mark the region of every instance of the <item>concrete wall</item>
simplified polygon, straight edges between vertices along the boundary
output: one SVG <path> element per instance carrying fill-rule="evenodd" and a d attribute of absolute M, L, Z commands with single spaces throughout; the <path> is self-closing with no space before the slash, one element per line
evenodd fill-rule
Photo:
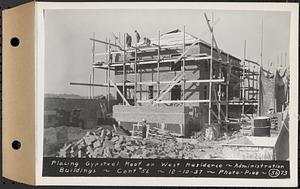
<path fill-rule="evenodd" d="M 149 123 L 155 126 L 159 123 L 159 124 L 163 123 L 166 124 L 165 129 L 179 134 L 185 135 L 189 135 L 188 124 L 190 117 L 188 113 L 188 107 L 183 108 L 182 106 L 178 107 L 171 106 L 169 107 L 164 105 L 154 106 L 150 105 L 146 106 L 136 106 L 114 105 L 113 108 L 113 117 L 124 126 L 128 129 L 132 129 L 132 124 L 140 122 L 144 119 Z"/>
<path fill-rule="evenodd" d="M 164 105 L 158 106 L 151 106 L 153 105 L 145 106 L 130 106 L 120 105 L 116 105 L 114 106 L 113 107 L 113 116 L 117 121 L 138 122 L 143 121 L 141 120 L 145 119 L 150 123 L 161 123 L 180 124 L 184 124 L 184 117 L 185 113 L 182 107 L 173 107 L 175 106 L 169 107 Z"/>

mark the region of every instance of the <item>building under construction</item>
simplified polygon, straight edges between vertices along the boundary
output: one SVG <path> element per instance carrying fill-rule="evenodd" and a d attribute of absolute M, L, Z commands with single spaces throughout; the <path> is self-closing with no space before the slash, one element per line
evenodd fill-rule
<path fill-rule="evenodd" d="M 206 42 L 186 32 L 184 26 L 182 30 L 177 29 L 166 33 L 159 33 L 156 37 L 150 38 L 151 43 L 140 42 L 128 47 L 126 43 L 126 34 L 122 41 L 120 36 L 113 41 L 107 41 L 90 38 L 93 42 L 93 83 L 88 84 L 93 87 L 106 87 L 106 97 L 111 103 L 110 94 L 115 90 L 117 104 L 113 106 L 112 115 L 121 125 L 130 127 L 135 123 L 145 120 L 149 124 L 182 136 L 189 136 L 192 132 L 213 124 L 227 126 L 236 122 L 240 122 L 242 117 L 261 115 L 261 109 L 260 92 L 261 66 L 256 62 L 246 59 L 246 41 L 244 49 L 244 56 L 242 60 L 218 48 L 211 24 L 205 15 L 211 36 L 211 43 Z M 94 84 L 94 69 L 105 69 L 105 83 L 99 84 Z M 95 53 L 95 45 L 98 43 L 106 46 L 106 51 L 101 53 Z"/>

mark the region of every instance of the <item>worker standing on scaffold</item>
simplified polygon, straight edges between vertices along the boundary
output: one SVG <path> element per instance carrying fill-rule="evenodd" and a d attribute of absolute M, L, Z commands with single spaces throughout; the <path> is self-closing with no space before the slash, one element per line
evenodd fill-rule
<path fill-rule="evenodd" d="M 140 37 L 141 39 L 139 32 L 138 34 L 137 30 L 133 31 L 135 32 L 136 38 L 136 43 L 139 43 L 140 41 Z"/>
<path fill-rule="evenodd" d="M 127 47 L 131 47 L 132 39 L 132 38 L 127 32 L 126 35 L 126 43 Z"/>
<path fill-rule="evenodd" d="M 151 42 L 151 40 L 149 38 L 145 37 L 144 38 L 144 43 L 146 46 L 150 46 Z"/>

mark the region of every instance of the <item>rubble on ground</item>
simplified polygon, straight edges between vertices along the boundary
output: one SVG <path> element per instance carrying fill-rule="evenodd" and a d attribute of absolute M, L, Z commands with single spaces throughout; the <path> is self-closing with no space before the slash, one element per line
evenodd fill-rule
<path fill-rule="evenodd" d="M 100 127 L 94 131 L 87 132 L 86 135 L 79 140 L 64 145 L 64 147 L 60 149 L 57 156 L 59 157 L 98 158 L 137 158 L 142 159 L 146 158 L 159 159 L 197 159 L 205 156 L 209 157 L 208 152 L 211 147 L 200 142 L 197 142 L 197 138 L 189 139 L 177 138 L 168 133 L 161 133 L 156 129 L 152 129 L 148 138 L 142 138 L 138 136 L 133 137 L 116 134 L 115 130 L 111 130 Z"/>

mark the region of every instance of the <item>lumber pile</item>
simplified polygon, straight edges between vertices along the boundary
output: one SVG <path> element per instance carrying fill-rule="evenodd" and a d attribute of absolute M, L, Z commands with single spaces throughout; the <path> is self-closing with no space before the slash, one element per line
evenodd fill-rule
<path fill-rule="evenodd" d="M 154 127 L 150 127 L 148 124 L 147 126 L 146 133 L 147 137 L 148 137 L 162 138 L 171 139 L 175 137 L 175 134 L 168 132 L 170 131 L 159 129 L 161 128 Z M 138 127 L 132 131 L 132 136 L 144 137 L 143 136 L 142 126 L 137 124 L 133 126 L 136 127 L 134 126 Z"/>
<path fill-rule="evenodd" d="M 108 129 L 103 128 L 99 128 L 94 131 L 90 131 L 86 133 L 86 135 L 79 140 L 65 145 L 60 149 L 57 156 L 62 157 L 95 158 L 158 158 L 162 159 L 167 158 L 180 158 L 190 159 L 194 158 L 193 150 L 195 150 L 195 145 L 188 142 L 178 142 L 175 137 L 169 136 L 165 133 L 161 134 L 159 130 L 153 129 L 152 128 L 148 138 L 135 137 L 120 135 L 116 134 L 115 132 Z"/>

